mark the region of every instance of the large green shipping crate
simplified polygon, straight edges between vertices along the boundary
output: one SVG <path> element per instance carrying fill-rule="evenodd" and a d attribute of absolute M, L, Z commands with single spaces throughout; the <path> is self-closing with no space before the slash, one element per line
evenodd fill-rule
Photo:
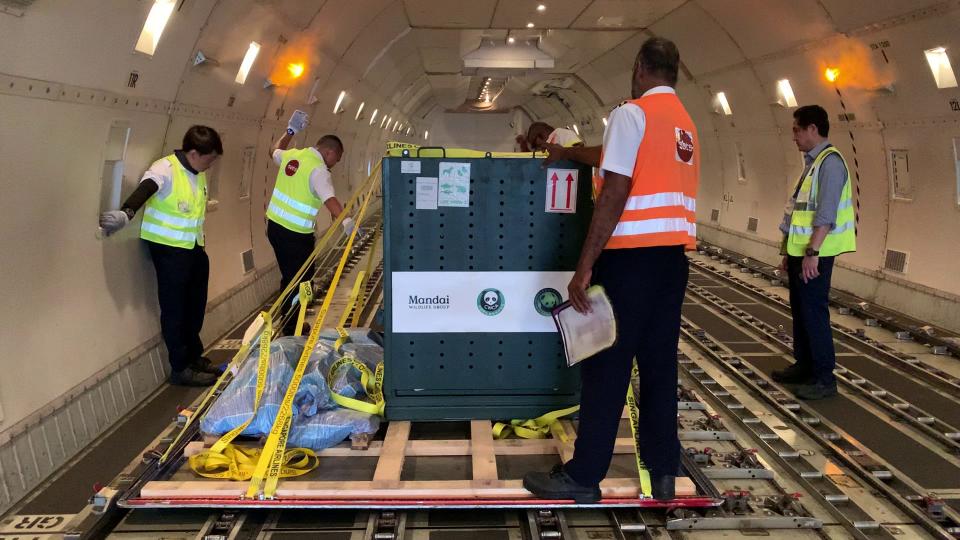
<path fill-rule="evenodd" d="M 566 366 L 561 342 L 549 312 L 551 308 L 567 297 L 566 287 L 574 271 L 592 214 L 590 167 L 563 161 L 545 170 L 540 159 L 512 157 L 456 158 L 452 152 L 433 151 L 437 157 L 388 157 L 383 160 L 385 311 L 385 395 L 388 420 L 445 420 L 530 418 L 579 403 L 579 370 Z"/>

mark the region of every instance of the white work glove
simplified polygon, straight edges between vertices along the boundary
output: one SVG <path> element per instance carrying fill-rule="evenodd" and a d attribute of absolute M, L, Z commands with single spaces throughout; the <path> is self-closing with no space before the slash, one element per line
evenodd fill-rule
<path fill-rule="evenodd" d="M 100 215 L 99 222 L 100 227 L 103 231 L 105 236 L 109 236 L 122 229 L 129 223 L 130 219 L 126 212 L 120 210 L 106 211 Z"/>
<path fill-rule="evenodd" d="M 347 217 L 340 223 L 343 229 L 345 234 L 347 235 L 351 234 L 354 228 L 354 221 L 351 217 Z"/>
<path fill-rule="evenodd" d="M 289 120 L 287 130 L 291 135 L 295 134 L 305 129 L 308 120 L 308 116 L 306 112 L 299 110 L 295 110 Z"/>

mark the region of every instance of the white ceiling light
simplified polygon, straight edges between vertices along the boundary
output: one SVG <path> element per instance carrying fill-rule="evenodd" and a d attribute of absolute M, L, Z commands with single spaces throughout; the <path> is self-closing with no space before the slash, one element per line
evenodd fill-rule
<path fill-rule="evenodd" d="M 373 125 L 377 117 L 378 111 L 378 109 L 375 109 L 372 114 L 369 124 L 369 125 Z"/>
<path fill-rule="evenodd" d="M 345 90 L 340 93 L 335 105 L 333 112 L 335 114 L 342 112 L 341 106 L 344 100 L 346 95 L 346 91 Z"/>
<path fill-rule="evenodd" d="M 406 133 L 406 135 L 410 136 L 412 129 L 412 127 L 408 127 Z"/>
<path fill-rule="evenodd" d="M 427 140 L 429 136 L 429 131 L 425 131 L 424 136 L 424 140 Z"/>
<path fill-rule="evenodd" d="M 359 120 L 360 118 L 366 102 L 362 102 L 359 107 L 356 114 L 355 119 L 355 120 Z"/>
<path fill-rule="evenodd" d="M 603 117 L 602 120 L 602 122 L 605 128 L 606 127 L 608 126 L 608 121 L 607 117 Z"/>
<path fill-rule="evenodd" d="M 537 7 L 537 11 L 542 13 L 543 12 L 546 10 L 546 6 L 543 4 L 539 4 Z"/>
<path fill-rule="evenodd" d="M 778 81 L 777 85 L 778 93 L 778 103 L 787 108 L 797 107 L 798 104 L 790 83 L 788 79 L 783 79 Z"/>
<path fill-rule="evenodd" d="M 572 127 L 574 132 L 579 136 L 580 134 L 578 127 L 576 124 L 573 124 Z"/>
<path fill-rule="evenodd" d="M 160 38 L 176 4 L 175 0 L 156 0 L 151 8 L 135 46 L 136 51 L 152 56 L 155 52 Z"/>
<path fill-rule="evenodd" d="M 515 39 L 515 38 L 511 36 L 512 37 L 508 37 L 507 42 L 510 44 L 514 44 L 516 40 Z"/>
<path fill-rule="evenodd" d="M 938 88 L 942 89 L 947 88 L 956 88 L 958 84 L 947 53 L 945 47 L 938 47 L 924 51 L 926 58 L 936 82 Z"/>
<path fill-rule="evenodd" d="M 380 127 L 383 128 L 384 128 L 386 124 L 387 124 L 391 121 L 390 117 L 383 117 Z"/>
<path fill-rule="evenodd" d="M 528 22 L 526 26 L 528 28 L 534 28 L 535 26 L 533 22 Z"/>
<path fill-rule="evenodd" d="M 261 46 L 256 42 L 251 42 L 246 53 L 234 81 L 239 84 L 244 84 L 247 77 L 258 55 Z"/>
<path fill-rule="evenodd" d="M 726 96 L 724 92 L 718 92 L 715 97 L 716 101 L 715 105 L 715 109 L 717 112 L 721 112 L 725 115 L 728 116 L 732 115 L 732 110 L 730 106 Z"/>

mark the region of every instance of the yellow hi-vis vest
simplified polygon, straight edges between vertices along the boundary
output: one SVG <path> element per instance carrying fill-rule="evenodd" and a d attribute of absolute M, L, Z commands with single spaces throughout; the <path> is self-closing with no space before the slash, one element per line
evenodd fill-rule
<path fill-rule="evenodd" d="M 313 232 L 316 217 L 323 202 L 313 194 L 310 185 L 310 176 L 313 170 L 320 167 L 326 168 L 325 161 L 311 148 L 293 149 L 284 151 L 274 190 L 266 215 L 272 221 L 294 232 L 306 234 Z"/>
<path fill-rule="evenodd" d="M 827 257 L 856 251 L 856 217 L 852 194 L 852 184 L 849 169 L 838 150 L 831 146 L 821 152 L 814 160 L 801 183 L 790 219 L 790 228 L 787 244 L 787 253 L 792 256 L 804 256 L 813 234 L 813 222 L 817 209 L 817 195 L 820 167 L 826 157 L 834 153 L 842 159 L 847 171 L 847 175 L 838 207 L 834 229 L 828 233 L 819 250 L 820 256 Z"/>
<path fill-rule="evenodd" d="M 193 249 L 195 245 L 204 246 L 204 224 L 207 201 L 207 186 L 204 172 L 196 174 L 196 192 L 191 186 L 186 170 L 174 154 L 163 158 L 171 164 L 172 191 L 165 199 L 155 194 L 148 199 L 143 216 L 140 237 L 145 240 L 173 247 Z"/>

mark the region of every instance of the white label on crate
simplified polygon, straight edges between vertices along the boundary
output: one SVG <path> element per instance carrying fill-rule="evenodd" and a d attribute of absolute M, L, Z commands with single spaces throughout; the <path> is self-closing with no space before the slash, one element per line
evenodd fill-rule
<path fill-rule="evenodd" d="M 439 162 L 439 188 L 438 205 L 444 207 L 469 207 L 470 175 L 471 165 L 467 163 Z"/>
<path fill-rule="evenodd" d="M 574 272 L 396 272 L 392 273 L 392 333 L 464 333 L 468 332 L 553 333 L 557 331 L 550 312 L 565 299 L 567 286 Z"/>
<path fill-rule="evenodd" d="M 436 210 L 438 207 L 438 178 L 424 177 L 418 177 L 416 180 L 416 209 L 421 210 Z"/>
<path fill-rule="evenodd" d="M 421 174 L 421 161 L 401 161 L 401 173 L 406 174 Z"/>
<path fill-rule="evenodd" d="M 546 190 L 545 211 L 551 213 L 575 213 L 577 204 L 578 170 L 572 169 L 560 169 L 548 168 L 546 178 Z"/>

